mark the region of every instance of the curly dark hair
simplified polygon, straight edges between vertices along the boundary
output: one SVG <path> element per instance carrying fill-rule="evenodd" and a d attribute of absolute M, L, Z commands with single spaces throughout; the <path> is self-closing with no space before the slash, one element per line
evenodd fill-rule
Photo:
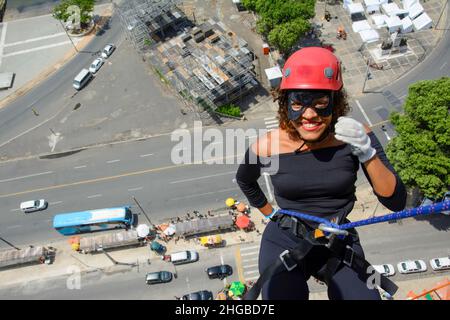
<path fill-rule="evenodd" d="M 285 130 L 293 141 L 300 141 L 301 137 L 289 118 L 288 119 L 288 114 L 287 91 L 278 89 L 272 91 L 273 101 L 278 101 L 279 106 L 278 111 L 278 115 L 279 125 L 281 129 Z M 340 116 L 345 116 L 351 110 L 348 101 L 347 94 L 344 88 L 338 91 L 332 93 L 334 94 L 333 100 L 334 104 L 333 108 L 332 121 L 330 125 L 333 129 L 331 130 L 334 131 L 334 126 Z"/>

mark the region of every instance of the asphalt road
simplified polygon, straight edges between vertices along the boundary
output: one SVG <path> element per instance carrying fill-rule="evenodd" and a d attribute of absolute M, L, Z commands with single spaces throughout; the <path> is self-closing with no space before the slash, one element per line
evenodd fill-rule
<path fill-rule="evenodd" d="M 202 290 L 209 290 L 216 294 L 227 283 L 238 280 L 238 267 L 251 273 L 247 267 L 251 264 L 256 271 L 255 261 L 239 263 L 236 259 L 236 251 L 241 249 L 242 258 L 249 258 L 248 252 L 245 248 L 254 248 L 255 254 L 250 256 L 257 258 L 258 243 L 244 245 L 205 251 L 200 251 L 200 258 L 199 262 L 175 267 L 165 262 L 153 259 L 151 264 L 135 268 L 131 271 L 111 274 L 96 272 L 84 275 L 80 279 L 80 289 L 70 289 L 67 284 L 75 282 L 65 277 L 31 282 L 12 288 L 1 288 L 0 293 L 0 299 L 116 299 L 120 300 L 133 299 L 172 300 L 175 296 L 179 297 L 187 293 Z M 428 268 L 427 272 L 407 275 L 397 273 L 391 278 L 394 282 L 398 281 L 413 280 L 425 277 L 450 275 L 450 271 L 435 272 L 430 269 L 429 259 L 449 255 L 450 251 L 447 245 L 448 237 L 447 233 L 450 226 L 450 221 L 442 216 L 437 216 L 419 220 L 408 220 L 401 224 L 381 225 L 360 229 L 360 235 L 367 259 L 374 264 L 391 263 L 397 271 L 397 263 L 409 259 L 420 259 L 424 260 Z M 169 283 L 149 286 L 144 281 L 146 273 L 161 270 L 177 272 L 178 278 Z M 209 280 L 204 273 L 205 268 L 223 263 L 231 265 L 234 272 L 232 276 L 223 281 L 217 280 Z M 317 284 L 312 278 L 308 282 L 309 288 L 312 293 L 325 291 L 327 287 Z"/>
<path fill-rule="evenodd" d="M 234 249 L 226 248 L 209 250 L 207 255 L 201 250 L 199 262 L 176 266 L 160 260 L 152 260 L 151 264 L 145 266 L 141 265 L 131 271 L 117 273 L 109 275 L 99 272 L 91 273 L 80 278 L 80 289 L 72 289 L 77 282 L 65 277 L 51 280 L 46 280 L 25 284 L 23 286 L 0 290 L 0 299 L 39 299 L 63 300 L 70 299 L 98 299 L 139 300 L 174 300 L 175 296 L 180 297 L 185 294 L 201 290 L 210 290 L 215 295 L 228 283 L 238 280 L 234 256 Z M 151 285 L 145 284 L 145 275 L 149 272 L 160 271 L 163 270 L 178 274 L 170 283 Z M 206 268 L 221 264 L 230 264 L 233 269 L 233 275 L 222 280 L 208 278 L 205 272 Z"/>

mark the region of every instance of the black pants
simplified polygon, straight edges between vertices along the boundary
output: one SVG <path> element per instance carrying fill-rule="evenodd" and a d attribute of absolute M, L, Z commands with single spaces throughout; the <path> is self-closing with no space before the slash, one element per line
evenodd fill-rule
<path fill-rule="evenodd" d="M 275 275 L 263 285 L 262 292 L 262 298 L 265 300 L 308 300 L 309 296 L 309 289 L 307 284 L 307 280 L 324 265 L 330 255 L 330 251 L 326 247 L 318 246 L 313 248 L 303 260 L 301 267 L 297 267 L 289 272 L 286 270 Z M 369 288 L 364 280 L 352 269 L 345 265 L 342 265 L 333 277 L 328 287 L 328 296 L 330 300 L 381 300 L 378 290 Z M 262 237 L 259 258 L 259 271 L 261 275 L 265 269 L 274 263 L 281 253 L 287 249 L 293 249 L 299 241 L 306 241 L 296 237 L 290 230 L 284 230 L 279 228 L 278 224 L 274 222 L 270 222 L 266 227 Z M 362 248 L 358 240 L 350 244 L 354 250 L 363 257 L 364 255 Z"/>

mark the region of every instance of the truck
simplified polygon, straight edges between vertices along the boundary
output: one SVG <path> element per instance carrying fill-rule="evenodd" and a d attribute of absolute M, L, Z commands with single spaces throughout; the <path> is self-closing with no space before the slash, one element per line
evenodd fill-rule
<path fill-rule="evenodd" d="M 44 263 L 49 264 L 52 262 L 55 255 L 55 250 L 52 248 L 48 248 L 41 246 L 30 246 L 21 250 L 12 249 L 8 250 L 0 251 L 0 269 L 3 268 L 14 267 L 22 265 L 33 264 L 40 264 Z"/>
<path fill-rule="evenodd" d="M 93 253 L 100 252 L 107 249 L 115 249 L 125 247 L 136 246 L 140 246 L 144 244 L 144 239 L 139 238 L 138 234 L 136 230 L 129 230 L 127 231 L 123 231 L 93 236 L 87 237 L 79 238 L 79 246 L 75 247 L 79 252 L 84 253 Z"/>

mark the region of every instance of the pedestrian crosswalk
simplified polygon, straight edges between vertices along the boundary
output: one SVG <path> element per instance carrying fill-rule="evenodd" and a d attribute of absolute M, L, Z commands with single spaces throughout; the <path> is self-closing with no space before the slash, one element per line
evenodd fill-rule
<path fill-rule="evenodd" d="M 242 275 L 245 281 L 250 281 L 259 279 L 258 260 L 259 250 L 260 244 L 247 246 L 240 248 L 241 265 L 242 269 Z"/>
<path fill-rule="evenodd" d="M 271 117 L 265 118 L 264 119 L 265 125 L 267 129 L 269 132 L 279 127 L 279 122 L 276 116 Z"/>

